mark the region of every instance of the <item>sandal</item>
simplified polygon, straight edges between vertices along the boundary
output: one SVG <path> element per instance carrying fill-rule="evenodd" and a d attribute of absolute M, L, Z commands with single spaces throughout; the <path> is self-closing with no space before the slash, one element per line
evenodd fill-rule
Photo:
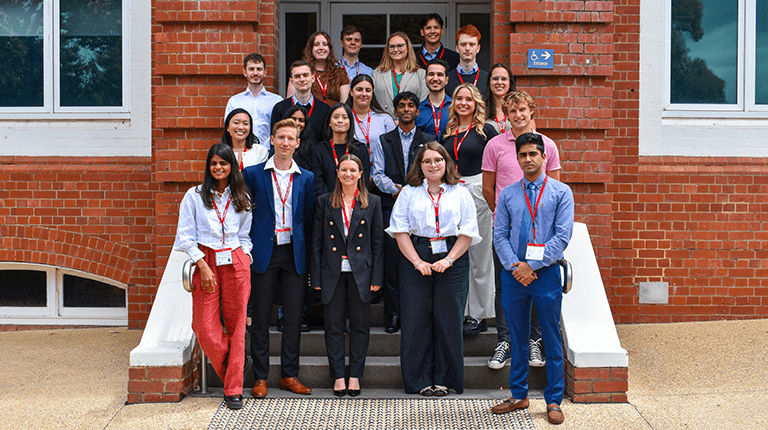
<path fill-rule="evenodd" d="M 554 424 L 561 424 L 564 420 L 564 415 L 559 406 L 553 403 L 547 406 L 547 418 L 549 423 Z"/>
<path fill-rule="evenodd" d="M 433 396 L 434 394 L 433 388 L 431 386 L 427 386 L 427 387 L 422 388 L 419 392 L 420 395 L 425 396 Z"/>
<path fill-rule="evenodd" d="M 448 395 L 448 389 L 446 386 L 436 385 L 433 388 L 433 395 L 437 397 L 442 397 Z"/>

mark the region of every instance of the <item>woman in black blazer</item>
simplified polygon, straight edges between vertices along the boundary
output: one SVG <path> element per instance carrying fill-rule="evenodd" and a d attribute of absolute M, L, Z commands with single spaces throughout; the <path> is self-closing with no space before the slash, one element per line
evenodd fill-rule
<path fill-rule="evenodd" d="M 325 339 L 331 377 L 334 379 L 334 394 L 340 397 L 348 394 L 354 397 L 360 394 L 359 378 L 362 376 L 369 342 L 370 314 L 370 304 L 383 282 L 383 262 L 382 243 L 384 234 L 380 198 L 368 193 L 363 178 L 364 162 L 354 155 L 347 154 L 340 157 L 333 192 L 324 194 L 316 200 L 311 253 L 310 277 L 313 288 L 321 291 L 321 300 L 324 306 Z M 350 373 L 349 386 L 345 382 L 345 340 L 344 327 L 347 307 L 351 328 L 349 353 Z"/>
<path fill-rule="evenodd" d="M 354 124 L 352 123 L 354 114 L 348 105 L 340 103 L 332 107 L 327 116 L 323 133 L 323 141 L 315 145 L 313 150 L 312 165 L 311 169 L 314 175 L 315 191 L 315 197 L 335 190 L 336 174 L 341 157 L 346 154 L 356 155 L 363 162 L 363 183 L 367 188 L 370 175 L 370 152 L 368 147 L 363 143 L 356 140 Z"/>

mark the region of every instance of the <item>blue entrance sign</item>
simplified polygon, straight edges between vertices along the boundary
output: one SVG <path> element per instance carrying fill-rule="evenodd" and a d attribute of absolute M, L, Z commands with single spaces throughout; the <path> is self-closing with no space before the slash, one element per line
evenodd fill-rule
<path fill-rule="evenodd" d="M 528 69 L 553 69 L 554 57 L 554 49 L 528 49 Z"/>

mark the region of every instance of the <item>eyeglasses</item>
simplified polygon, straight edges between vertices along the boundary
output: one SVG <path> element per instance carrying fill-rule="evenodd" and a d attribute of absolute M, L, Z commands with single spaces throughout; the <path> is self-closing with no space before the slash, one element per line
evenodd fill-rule
<path fill-rule="evenodd" d="M 389 50 L 401 50 L 405 48 L 406 46 L 405 42 L 400 44 L 392 44 L 388 45 Z"/>
<path fill-rule="evenodd" d="M 509 77 L 505 76 L 494 76 L 489 79 L 492 81 L 500 81 L 504 82 L 509 81 Z"/>
<path fill-rule="evenodd" d="M 423 166 L 427 166 L 431 165 L 438 166 L 442 164 L 445 160 L 441 157 L 437 157 L 439 158 L 431 159 L 424 159 L 420 162 Z"/>

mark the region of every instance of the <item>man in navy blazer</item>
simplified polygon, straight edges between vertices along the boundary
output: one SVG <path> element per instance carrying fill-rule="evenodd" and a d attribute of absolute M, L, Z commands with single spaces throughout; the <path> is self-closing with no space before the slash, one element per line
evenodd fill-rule
<path fill-rule="evenodd" d="M 314 206 L 314 178 L 312 172 L 301 168 L 293 161 L 293 154 L 299 144 L 297 123 L 292 119 L 285 119 L 274 125 L 271 141 L 276 154 L 264 163 L 244 169 L 243 178 L 253 197 L 254 202 L 252 227 L 250 233 L 254 246 L 251 270 L 251 296 L 250 301 L 253 317 L 250 352 L 254 362 L 253 369 L 256 380 L 252 393 L 257 398 L 267 396 L 266 380 L 269 372 L 269 325 L 275 294 L 280 295 L 284 316 L 284 324 L 281 349 L 281 373 L 280 388 L 300 394 L 311 394 L 311 389 L 301 384 L 297 377 L 299 369 L 300 331 L 305 293 L 307 286 L 307 239 L 310 235 Z"/>

